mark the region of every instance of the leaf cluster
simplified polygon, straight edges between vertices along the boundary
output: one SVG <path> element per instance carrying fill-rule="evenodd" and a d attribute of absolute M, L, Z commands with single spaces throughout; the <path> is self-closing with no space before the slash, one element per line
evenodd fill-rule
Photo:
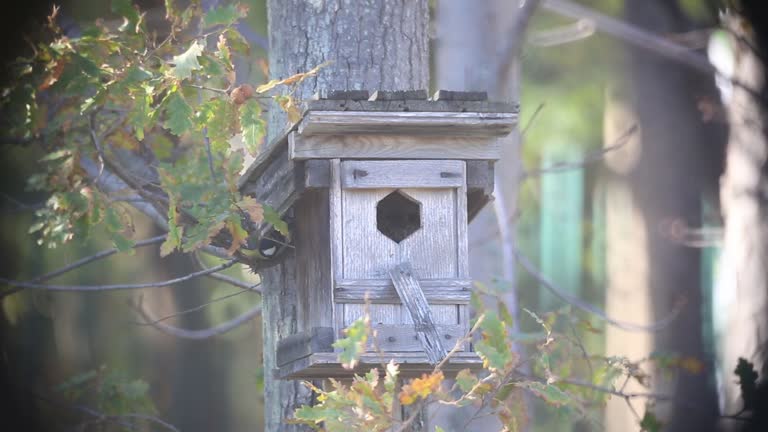
<path fill-rule="evenodd" d="M 167 218 L 168 237 L 162 248 L 163 256 L 177 250 L 188 252 L 213 244 L 236 256 L 241 249 L 255 247 L 248 238 L 265 218 L 287 236 L 287 228 L 276 213 L 238 192 L 237 180 L 244 167 L 245 153 L 257 154 L 266 132 L 262 109 L 266 99 L 275 98 L 294 119 L 298 112 L 291 95 L 295 85 L 319 72 L 319 68 L 261 85 L 246 84 L 236 73 L 235 62 L 252 61 L 250 47 L 235 25 L 248 13 L 246 6 L 234 4 L 203 11 L 200 0 L 192 1 L 182 9 L 175 0 L 166 0 L 165 24 L 154 29 L 148 24 L 147 13 L 134 6 L 130 0 L 112 0 L 112 10 L 122 18 L 117 22 L 98 21 L 82 29 L 78 37 L 67 35 L 56 24 L 56 8 L 49 19 L 49 42 L 35 42 L 33 54 L 11 63 L 16 80 L 1 92 L 0 102 L 6 123 L 5 130 L 16 142 L 31 143 L 41 148 L 40 172 L 29 179 L 28 187 L 50 196 L 30 230 L 39 236 L 39 243 L 54 247 L 77 237 L 85 237 L 96 226 L 106 230 L 120 250 L 132 249 L 135 208 L 149 208 Z M 278 88 L 288 88 L 285 94 L 277 93 Z"/>

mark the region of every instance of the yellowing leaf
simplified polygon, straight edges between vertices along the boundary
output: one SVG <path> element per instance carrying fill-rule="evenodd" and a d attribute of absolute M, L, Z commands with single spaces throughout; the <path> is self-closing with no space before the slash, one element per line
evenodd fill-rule
<path fill-rule="evenodd" d="M 438 371 L 429 375 L 425 374 L 420 378 L 413 379 L 410 383 L 404 386 L 400 392 L 399 399 L 402 405 L 410 405 L 414 403 L 419 399 L 424 399 L 438 390 L 444 378 L 442 371 Z"/>
<path fill-rule="evenodd" d="M 314 76 L 324 67 L 332 63 L 329 61 L 317 66 L 309 71 L 302 73 L 298 73 L 284 79 L 274 79 L 256 88 L 256 93 L 264 93 L 280 85 L 288 85 L 297 84 L 310 77 Z"/>
<path fill-rule="evenodd" d="M 288 117 L 289 122 L 294 123 L 298 122 L 301 118 L 301 113 L 298 108 L 294 100 L 291 96 L 280 96 L 276 98 L 276 99 L 281 108 L 285 111 Z"/>
<path fill-rule="evenodd" d="M 175 65 L 170 71 L 171 75 L 179 79 L 185 79 L 191 77 L 193 71 L 200 69 L 201 65 L 198 61 L 198 57 L 202 55 L 203 46 L 196 41 L 194 41 L 188 49 L 183 53 L 173 57 L 171 62 Z"/>
<path fill-rule="evenodd" d="M 241 223 L 239 219 L 235 214 L 226 220 L 226 227 L 230 233 L 232 237 L 232 241 L 227 251 L 228 255 L 233 255 L 240 247 L 246 243 L 248 234 L 242 227 Z"/>
<path fill-rule="evenodd" d="M 264 213 L 262 205 L 258 202 L 251 196 L 247 196 L 240 200 L 237 204 L 238 207 L 247 213 L 252 223 L 256 224 L 261 222 L 264 218 Z"/>

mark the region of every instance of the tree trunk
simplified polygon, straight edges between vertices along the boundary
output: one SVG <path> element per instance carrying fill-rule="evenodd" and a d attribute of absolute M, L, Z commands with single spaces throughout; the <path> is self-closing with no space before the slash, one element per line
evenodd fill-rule
<path fill-rule="evenodd" d="M 740 356 L 754 363 L 764 380 L 768 369 L 768 242 L 768 202 L 765 195 L 768 190 L 768 140 L 765 133 L 768 122 L 765 54 L 768 43 L 765 15 L 761 2 L 743 1 L 743 15 L 727 16 L 725 24 L 731 29 L 734 49 L 734 84 L 727 105 L 730 134 L 726 156 L 726 170 L 721 179 L 721 206 L 725 224 L 721 271 L 718 289 L 728 294 L 731 301 L 721 306 L 727 320 L 721 349 L 723 397 L 721 409 L 724 414 L 734 414 L 742 409 L 743 403 L 737 379 L 733 373 Z M 725 421 L 726 430 L 739 426 L 738 422 Z"/>
<path fill-rule="evenodd" d="M 606 295 L 608 313 L 632 320 L 645 317 L 655 322 L 669 315 L 681 297 L 688 303 L 671 326 L 652 334 L 627 333 L 613 328 L 607 331 L 608 355 L 630 355 L 633 361 L 637 359 L 640 347 L 661 353 L 691 357 L 704 361 L 705 373 L 695 374 L 680 370 L 672 371 L 674 379 L 665 379 L 662 371 L 653 371 L 655 392 L 674 394 L 673 403 L 657 404 L 656 413 L 666 422 L 665 431 L 713 430 L 715 408 L 714 390 L 706 376 L 712 371 L 712 363 L 704 347 L 702 312 L 701 256 L 699 249 L 685 246 L 665 229 L 675 223 L 696 227 L 701 225 L 701 203 L 707 188 L 707 172 L 709 153 L 718 146 L 717 125 L 702 122 L 702 115 L 697 109 L 698 98 L 714 93 L 712 77 L 703 76 L 675 62 L 632 48 L 627 64 L 632 79 L 627 85 L 632 107 L 640 127 L 640 139 L 636 147 L 624 149 L 608 158 L 616 162 L 621 155 L 628 156 L 620 164 L 630 189 L 622 192 L 621 201 L 608 202 L 608 224 L 613 214 L 633 208 L 627 216 L 634 220 L 632 229 L 618 230 L 608 227 L 609 290 Z M 685 32 L 691 29 L 675 2 L 663 0 L 628 0 L 625 7 L 627 18 L 631 23 L 655 33 Z M 623 406 L 625 424 L 637 422 Z M 689 410 L 692 404 L 703 411 L 693 417 Z M 624 430 L 628 428 L 607 421 L 606 427 Z"/>
<path fill-rule="evenodd" d="M 307 99 L 317 91 L 357 89 L 388 90 L 428 89 L 429 63 L 427 36 L 428 14 L 427 0 L 398 1 L 386 0 L 363 0 L 351 2 L 340 0 L 268 0 L 268 13 L 270 49 L 270 73 L 272 78 L 279 78 L 306 71 L 327 61 L 332 62 L 314 78 L 308 80 L 298 88 L 294 96 L 299 99 Z M 296 262 L 292 255 L 283 264 L 262 273 L 264 291 L 263 306 L 265 397 L 265 430 L 269 432 L 298 430 L 297 426 L 284 424 L 283 418 L 291 417 L 294 409 L 311 402 L 311 394 L 297 381 L 277 381 L 273 376 L 277 341 L 295 332 L 298 318 L 294 275 Z M 287 124 L 284 113 L 274 105 L 270 110 L 269 138 L 277 136 Z"/>
<path fill-rule="evenodd" d="M 501 51 L 506 48 L 509 31 L 515 21 L 519 1 L 495 0 L 479 2 L 468 2 L 464 0 L 441 0 L 438 5 L 436 17 L 437 35 L 435 47 L 437 88 L 449 90 L 486 91 L 490 100 L 519 101 L 519 66 L 514 64 L 513 72 L 506 77 L 499 77 L 497 62 Z M 516 241 L 514 223 L 509 216 L 517 214 L 517 197 L 521 167 L 519 131 L 515 131 L 505 138 L 502 158 L 495 164 L 496 178 L 495 192 L 496 202 L 488 205 L 478 214 L 469 226 L 469 242 L 470 274 L 473 279 L 490 285 L 501 276 L 512 288 L 504 299 L 513 317 L 517 317 L 518 294 L 514 288 L 516 281 L 513 261 L 501 259 L 502 240 L 512 244 Z M 460 410 L 437 406 L 434 423 L 444 426 L 446 430 L 460 430 L 476 409 L 470 406 Z M 496 430 L 500 428 L 498 419 L 494 416 L 485 416 L 473 421 L 466 426 L 471 430 Z M 511 330 L 517 323 L 508 323 Z M 503 227 L 505 236 L 500 235 Z M 526 399 L 529 409 L 530 401 Z"/>

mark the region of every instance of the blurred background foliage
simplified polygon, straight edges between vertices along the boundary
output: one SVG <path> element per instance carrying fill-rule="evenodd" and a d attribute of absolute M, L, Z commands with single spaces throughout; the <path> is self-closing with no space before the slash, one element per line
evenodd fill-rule
<path fill-rule="evenodd" d="M 2 368 L 17 397 L 17 414 L 38 417 L 38 410 L 59 429 L 63 411 L 31 396 L 26 389 L 45 394 L 72 375 L 102 367 L 123 372 L 128 378 L 145 380 L 159 415 L 185 432 L 258 430 L 262 427 L 261 328 L 259 318 L 225 335 L 203 341 L 183 341 L 143 325 L 128 304 L 139 294 L 156 316 L 166 316 L 239 290 L 207 279 L 199 279 L 174 287 L 133 292 L 85 293 L 25 291 L 3 298 L 0 322 L 3 338 Z M 527 171 L 562 161 L 576 161 L 610 143 L 604 143 L 604 120 L 609 92 L 624 88 L 629 75 L 626 47 L 611 37 L 597 33 L 585 39 L 550 47 L 527 44 L 522 55 L 521 126 L 524 130 L 522 160 Z M 538 264 L 544 274 L 588 302 L 602 307 L 605 303 L 606 262 L 605 211 L 600 163 L 561 173 L 526 177 L 522 183 L 515 222 L 521 249 Z M 31 209 L 46 198 L 24 190 L 24 179 L 35 171 L 38 153 L 22 146 L 0 145 L 0 203 L 0 236 L 4 253 L 2 276 L 24 281 L 111 246 L 109 239 L 99 235 L 55 249 L 40 248 L 26 231 L 31 224 Z M 156 247 L 140 248 L 134 255 L 120 254 L 60 277 L 56 283 L 89 284 L 165 280 L 189 272 L 195 265 L 188 257 L 174 255 L 161 259 Z M 233 317 L 260 301 L 257 294 L 247 293 L 165 321 L 182 328 L 206 328 Z M 100 0 L 60 0 L 62 18 L 74 24 L 113 16 L 108 3 Z M 562 307 L 527 274 L 517 274 L 522 307 L 543 313 Z M 702 324 L 707 340 L 714 338 L 710 303 L 716 250 L 708 249 L 701 256 L 702 281 L 707 283 L 700 308 L 707 319 Z M 705 1 L 680 0 L 680 10 L 697 26 L 714 26 L 717 18 Z M 590 326 L 578 329 L 588 351 L 603 355 L 606 343 L 604 323 L 593 319 Z M 569 422 L 552 408 L 537 406 L 534 431 L 561 431 Z M 251 8 L 246 24 L 256 35 L 267 35 L 265 0 L 239 0 Z M 534 17 L 530 35 L 574 22 L 542 10 Z M 582 3 L 612 16 L 624 17 L 623 0 L 589 0 Z M 268 53 L 256 48 L 252 64 L 244 66 L 254 83 L 264 79 L 257 60 Z M 152 237 L 160 233 L 138 216 L 136 239 Z M 26 11 L 32 22 L 42 23 L 49 8 L 49 2 Z M 257 281 L 257 277 L 238 265 L 226 271 L 230 276 Z M 154 13 L 162 13 L 161 1 L 146 0 L 135 2 Z M 533 332 L 539 330 L 534 320 L 522 319 L 523 330 Z M 491 239 L 470 239 L 472 245 L 484 244 Z M 22 41 L 18 34 L 9 40 Z"/>

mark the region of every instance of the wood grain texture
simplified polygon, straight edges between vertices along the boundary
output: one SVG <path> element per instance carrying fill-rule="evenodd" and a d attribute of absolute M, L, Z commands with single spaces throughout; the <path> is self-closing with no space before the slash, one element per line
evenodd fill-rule
<path fill-rule="evenodd" d="M 460 112 L 483 113 L 519 113 L 519 105 L 514 103 L 491 101 L 451 101 L 443 100 L 435 101 L 425 100 L 381 101 L 357 100 L 348 98 L 344 100 L 309 100 L 302 103 L 302 112 L 313 111 L 356 111 L 379 112 Z"/>
<path fill-rule="evenodd" d="M 465 183 L 463 161 L 449 160 L 416 160 L 376 161 L 357 160 L 342 162 L 342 188 L 348 189 L 395 188 L 444 188 L 459 187 Z"/>
<path fill-rule="evenodd" d="M 422 344 L 416 331 L 413 325 L 380 325 L 372 327 L 372 333 L 367 345 L 368 351 L 376 352 L 380 351 L 391 352 L 423 352 Z M 436 327 L 438 335 L 446 346 L 453 348 L 456 342 L 466 335 L 467 329 L 460 325 L 438 325 Z"/>
<path fill-rule="evenodd" d="M 414 328 L 430 364 L 437 364 L 445 357 L 446 351 L 432 315 L 432 311 L 419 285 L 418 281 L 414 276 L 411 267 L 408 263 L 402 263 L 392 268 L 389 274 L 393 281 L 396 290 L 402 302 L 408 311 L 414 324 Z"/>
<path fill-rule="evenodd" d="M 327 159 L 338 158 L 361 159 L 428 159 L 499 160 L 501 147 L 497 138 L 478 137 L 436 136 L 372 135 L 325 135 L 305 136 L 292 132 L 289 136 L 289 154 L 292 159 Z"/>
<path fill-rule="evenodd" d="M 315 353 L 326 352 L 333 352 L 332 344 L 335 340 L 335 330 L 331 327 L 315 327 L 306 332 L 299 333 L 286 337 L 279 341 L 277 348 L 277 365 L 282 366 L 288 363 Z M 442 331 L 447 334 L 446 330 Z"/>
<path fill-rule="evenodd" d="M 384 352 L 383 354 L 375 353 L 367 353 L 362 355 L 359 360 L 359 364 L 353 369 L 349 370 L 342 368 L 336 353 L 317 353 L 287 364 L 276 371 L 276 375 L 282 379 L 306 379 L 329 378 L 339 379 L 350 378 L 355 374 L 363 374 L 368 372 L 373 368 L 377 368 L 382 371 L 381 367 L 391 360 L 397 361 L 400 368 L 400 378 L 414 378 L 433 371 L 434 367 L 423 353 L 413 352 Z M 458 352 L 450 358 L 441 369 L 448 378 L 453 378 L 462 368 L 477 372 L 482 369 L 482 361 L 475 352 Z"/>
<path fill-rule="evenodd" d="M 517 113 L 443 112 L 378 112 L 356 111 L 307 111 L 298 126 L 298 133 L 303 136 L 323 134 L 337 135 L 354 134 L 379 134 L 416 136 L 425 135 L 481 137 L 498 137 L 507 135 L 513 130 L 517 120 Z"/>
<path fill-rule="evenodd" d="M 333 327 L 334 322 L 332 262 L 330 249 L 331 243 L 329 193 L 327 189 L 306 190 L 295 205 L 296 221 L 294 225 L 293 240 L 295 246 L 296 264 L 296 283 L 298 291 L 298 328 L 305 332 L 316 327 Z"/>

